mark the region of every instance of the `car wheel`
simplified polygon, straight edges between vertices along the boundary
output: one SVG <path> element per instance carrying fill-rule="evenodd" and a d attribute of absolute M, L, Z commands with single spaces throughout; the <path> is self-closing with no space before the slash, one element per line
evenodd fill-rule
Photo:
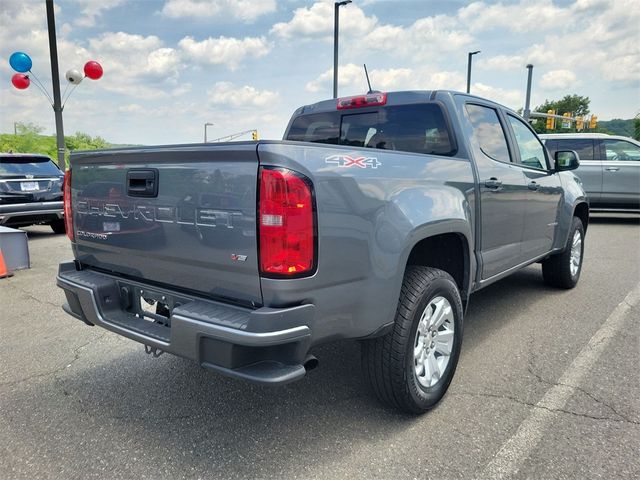
<path fill-rule="evenodd" d="M 585 238 L 584 227 L 581 220 L 577 217 L 573 217 L 572 224 L 568 239 L 568 243 L 563 251 L 546 259 L 542 263 L 542 270 L 544 282 L 550 286 L 567 289 L 575 287 L 580 277 L 584 253 L 584 240 Z"/>
<path fill-rule="evenodd" d="M 362 347 L 362 357 L 364 374 L 375 394 L 383 403 L 409 413 L 422 413 L 432 408 L 444 395 L 453 377 L 458 361 L 462 339 L 463 312 L 461 298 L 453 278 L 444 271 L 428 267 L 412 266 L 407 269 L 403 282 L 393 330 L 384 336 L 364 341 Z"/>
<path fill-rule="evenodd" d="M 49 224 L 54 233 L 59 234 L 63 234 L 67 231 L 66 230 L 64 219 L 57 219 L 49 223 Z"/>

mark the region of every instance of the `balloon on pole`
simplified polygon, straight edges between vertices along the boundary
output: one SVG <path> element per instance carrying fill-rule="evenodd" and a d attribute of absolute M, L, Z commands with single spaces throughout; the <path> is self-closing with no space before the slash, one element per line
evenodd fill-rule
<path fill-rule="evenodd" d="M 84 72 L 87 77 L 93 80 L 97 80 L 101 78 L 103 74 L 103 68 L 98 62 L 94 61 L 88 61 L 84 66 Z"/>
<path fill-rule="evenodd" d="M 11 67 L 16 71 L 20 73 L 24 73 L 30 71 L 32 67 L 32 61 L 29 55 L 23 52 L 14 52 L 10 57 L 9 62 Z"/>
<path fill-rule="evenodd" d="M 75 69 L 71 69 L 66 72 L 65 77 L 69 83 L 73 84 L 75 85 L 80 84 L 84 77 L 82 73 L 79 70 Z"/>
<path fill-rule="evenodd" d="M 21 73 L 17 73 L 13 75 L 11 80 L 14 87 L 20 90 L 24 90 L 30 86 L 30 81 L 29 76 L 25 75 Z"/>

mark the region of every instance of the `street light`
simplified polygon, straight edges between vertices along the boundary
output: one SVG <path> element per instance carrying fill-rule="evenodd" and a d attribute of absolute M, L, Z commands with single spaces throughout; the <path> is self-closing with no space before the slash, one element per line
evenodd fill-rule
<path fill-rule="evenodd" d="M 207 128 L 208 126 L 212 126 L 215 124 L 211 123 L 207 122 L 208 123 L 204 123 L 204 143 L 207 143 Z"/>
<path fill-rule="evenodd" d="M 344 6 L 352 2 L 352 0 L 345 0 L 345 1 L 334 2 L 334 57 L 333 80 L 333 98 L 337 98 L 338 80 L 338 43 L 339 21 L 339 7 Z"/>
<path fill-rule="evenodd" d="M 475 51 L 473 52 L 469 52 L 468 55 L 468 61 L 467 78 L 467 82 L 466 93 L 470 93 L 471 77 L 472 56 L 477 54 L 481 52 L 479 51 Z"/>

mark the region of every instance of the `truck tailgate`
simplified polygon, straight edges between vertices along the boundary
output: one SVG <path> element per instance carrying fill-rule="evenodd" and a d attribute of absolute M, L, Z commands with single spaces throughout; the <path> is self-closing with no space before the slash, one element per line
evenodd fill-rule
<path fill-rule="evenodd" d="M 222 298 L 259 306 L 262 301 L 258 268 L 256 232 L 256 199 L 258 164 L 256 145 L 252 143 L 149 148 L 82 153 L 72 156 L 72 198 L 76 259 L 84 265 L 216 298 Z"/>

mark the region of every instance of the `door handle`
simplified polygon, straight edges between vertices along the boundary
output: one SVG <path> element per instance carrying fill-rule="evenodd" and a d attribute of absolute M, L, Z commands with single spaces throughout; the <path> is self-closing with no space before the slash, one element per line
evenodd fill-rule
<path fill-rule="evenodd" d="M 605 169 L 608 171 L 613 172 L 617 171 L 621 168 L 619 167 L 606 167 Z"/>
<path fill-rule="evenodd" d="M 539 186 L 535 181 L 532 181 L 528 184 L 528 188 L 531 190 L 538 190 Z"/>
<path fill-rule="evenodd" d="M 496 178 L 495 177 L 491 177 L 491 178 L 485 181 L 484 184 L 486 188 L 496 190 L 500 189 L 502 186 L 502 182 L 500 181 Z"/>
<path fill-rule="evenodd" d="M 145 197 L 157 197 L 158 191 L 158 169 L 142 169 L 140 170 L 131 170 L 127 171 L 127 194 L 130 196 Z"/>

